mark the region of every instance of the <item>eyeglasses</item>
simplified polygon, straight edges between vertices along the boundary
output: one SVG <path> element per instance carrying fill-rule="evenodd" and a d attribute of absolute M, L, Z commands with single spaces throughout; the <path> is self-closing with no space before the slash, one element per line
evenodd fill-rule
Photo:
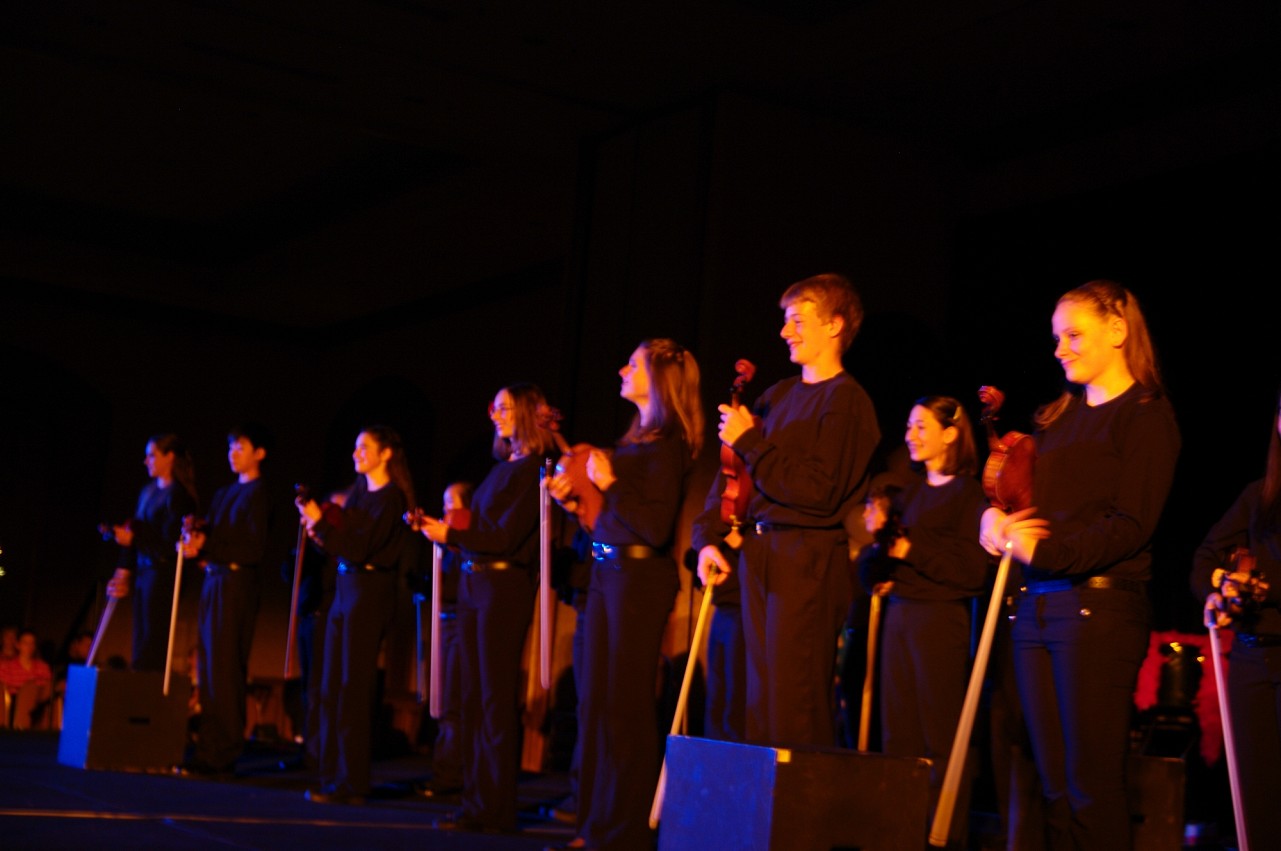
<path fill-rule="evenodd" d="M 508 405 L 495 405 L 491 402 L 488 407 L 488 414 L 491 419 L 497 416 L 505 417 L 513 412 L 514 408 Z"/>

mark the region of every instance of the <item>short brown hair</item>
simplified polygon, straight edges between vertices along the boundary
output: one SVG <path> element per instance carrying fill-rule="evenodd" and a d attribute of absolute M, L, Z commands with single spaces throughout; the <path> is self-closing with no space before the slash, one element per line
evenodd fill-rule
<path fill-rule="evenodd" d="M 784 309 L 797 301 L 809 301 L 815 304 L 818 317 L 825 322 L 839 316 L 844 321 L 840 337 L 840 349 L 843 354 L 852 343 L 859 331 L 864 317 L 864 311 L 860 296 L 850 280 L 836 273 L 823 273 L 797 282 L 788 287 L 781 297 L 779 306 Z"/>

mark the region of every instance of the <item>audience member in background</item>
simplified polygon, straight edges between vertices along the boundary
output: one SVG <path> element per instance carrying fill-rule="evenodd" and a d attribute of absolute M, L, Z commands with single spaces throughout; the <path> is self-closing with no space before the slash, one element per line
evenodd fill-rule
<path fill-rule="evenodd" d="M 0 659 L 9 659 L 16 658 L 18 654 L 18 643 L 19 627 L 15 625 L 9 624 L 4 626 L 0 632 Z"/>
<path fill-rule="evenodd" d="M 0 660 L 0 682 L 7 696 L 6 705 L 10 710 L 13 729 L 24 730 L 37 726 L 48 708 L 53 686 L 53 676 L 50 667 L 38 654 L 38 642 L 36 632 L 31 629 L 23 629 L 18 632 L 16 656 Z"/>

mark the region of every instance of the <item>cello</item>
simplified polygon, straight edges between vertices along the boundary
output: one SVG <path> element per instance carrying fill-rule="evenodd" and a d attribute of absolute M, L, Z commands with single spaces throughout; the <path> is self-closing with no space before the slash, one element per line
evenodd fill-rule
<path fill-rule="evenodd" d="M 723 486 L 721 497 L 721 520 L 729 525 L 735 533 L 746 519 L 747 510 L 753 491 L 752 481 L 744 463 L 731 446 L 722 442 L 720 451 Z M 744 388 L 755 376 L 756 366 L 746 359 L 738 359 L 735 364 L 736 376 L 730 390 L 730 406 L 737 408 L 742 404 L 741 399 Z"/>

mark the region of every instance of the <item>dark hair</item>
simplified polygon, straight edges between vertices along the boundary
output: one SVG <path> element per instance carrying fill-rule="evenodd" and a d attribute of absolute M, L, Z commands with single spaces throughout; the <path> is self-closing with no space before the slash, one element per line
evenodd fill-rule
<path fill-rule="evenodd" d="M 643 425 L 640 411 L 635 416 L 629 429 L 620 442 L 624 444 L 642 443 L 664 434 L 679 434 L 690 449 L 692 457 L 697 457 L 702 447 L 704 431 L 704 416 L 701 396 L 699 367 L 693 354 L 669 338 L 652 338 L 641 343 L 639 347 L 646 362 L 650 384 L 648 425 Z"/>
<path fill-rule="evenodd" d="M 391 450 L 391 455 L 387 463 L 387 469 L 390 480 L 398 486 L 405 497 L 408 509 L 412 510 L 417 506 L 412 478 L 410 473 L 402 440 L 398 432 L 390 427 L 381 425 L 372 425 L 361 429 L 360 433 L 366 434 L 373 438 L 381 448 Z"/>
<path fill-rule="evenodd" d="M 809 301 L 814 303 L 818 317 L 824 321 L 829 321 L 834 317 L 840 317 L 843 321 L 840 337 L 840 349 L 843 354 L 852 343 L 859 331 L 864 317 L 864 310 L 859 293 L 846 277 L 833 273 L 824 273 L 797 282 L 788 287 L 780 299 L 779 306 L 785 309 L 796 301 Z"/>
<path fill-rule="evenodd" d="M 227 434 L 228 443 L 242 438 L 248 441 L 255 449 L 262 449 L 269 454 L 274 444 L 274 435 L 265 425 L 255 422 L 244 422 L 232 427 Z"/>
<path fill-rule="evenodd" d="M 944 396 L 926 396 L 915 401 L 913 407 L 919 406 L 929 410 L 936 420 L 945 428 L 953 427 L 957 429 L 958 438 L 946 447 L 946 458 L 941 471 L 945 475 L 974 476 L 978 469 L 976 444 L 971 423 L 963 406 L 955 398 Z"/>
<path fill-rule="evenodd" d="M 539 421 L 550 409 L 542 391 L 537 385 L 527 382 L 518 382 L 502 388 L 512 398 L 513 412 L 513 436 L 509 439 L 500 437 L 496 433 L 493 444 L 493 455 L 498 460 L 506 460 L 516 449 L 527 455 L 548 455 L 556 444 L 548 425 Z"/>
<path fill-rule="evenodd" d="M 460 500 L 466 508 L 470 508 L 472 498 L 474 491 L 474 486 L 473 482 L 460 480 L 453 482 L 446 486 L 445 491 L 452 489 L 457 491 Z"/>
<path fill-rule="evenodd" d="M 904 489 L 899 485 L 888 482 L 882 482 L 874 485 L 869 489 L 864 499 L 864 503 L 877 502 L 885 502 L 892 506 L 899 499 Z"/>
<path fill-rule="evenodd" d="M 1111 280 L 1099 279 L 1088 282 L 1065 293 L 1056 301 L 1056 306 L 1071 302 L 1090 308 L 1100 319 L 1121 318 L 1126 322 L 1127 331 L 1123 352 L 1127 366 L 1136 382 L 1142 388 L 1145 401 L 1165 395 L 1165 390 L 1148 327 L 1137 298 L 1126 288 Z M 1070 384 L 1057 399 L 1039 408 L 1034 415 L 1034 421 L 1038 427 L 1045 428 L 1062 415 L 1074 398 L 1080 395 L 1082 388 Z"/>
<path fill-rule="evenodd" d="M 173 477 L 188 493 L 194 502 L 198 505 L 199 501 L 196 485 L 194 460 L 187 446 L 175 433 L 164 433 L 151 436 L 148 440 L 161 453 L 174 455 L 173 472 Z"/>

